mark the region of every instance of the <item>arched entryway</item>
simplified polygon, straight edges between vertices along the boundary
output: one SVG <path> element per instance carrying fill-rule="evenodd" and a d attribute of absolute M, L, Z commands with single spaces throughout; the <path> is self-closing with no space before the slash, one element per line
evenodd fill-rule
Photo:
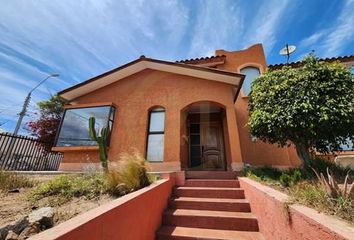
<path fill-rule="evenodd" d="M 190 104 L 181 111 L 181 134 L 182 138 L 181 151 L 181 157 L 182 169 L 199 171 L 203 170 L 210 171 L 223 171 L 227 169 L 227 154 L 225 146 L 226 142 L 228 145 L 227 130 L 225 107 L 218 103 L 207 101 L 203 101 Z"/>

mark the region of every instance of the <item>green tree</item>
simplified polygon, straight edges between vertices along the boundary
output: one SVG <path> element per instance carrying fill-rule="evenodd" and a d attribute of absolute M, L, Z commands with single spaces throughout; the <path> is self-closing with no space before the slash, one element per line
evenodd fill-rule
<path fill-rule="evenodd" d="M 61 117 L 64 107 L 65 101 L 57 95 L 53 95 L 49 100 L 45 100 L 38 103 L 37 104 L 40 110 L 39 113 L 39 118 L 35 120 L 27 122 L 27 124 L 32 135 L 38 138 L 44 145 L 48 150 L 54 145 L 56 134 L 59 127 Z"/>
<path fill-rule="evenodd" d="M 328 63 L 321 61 L 313 55 L 305 57 L 300 67 L 296 68 L 286 66 L 279 70 L 270 71 L 256 79 L 252 85 L 249 104 L 250 115 L 248 123 L 251 134 L 266 142 L 285 146 L 292 142 L 296 147 L 297 152 L 304 165 L 309 164 L 310 160 L 309 150 L 314 150 L 326 153 L 341 150 L 341 144 L 347 144 L 354 139 L 354 77 L 350 70 L 338 62 L 332 63 Z"/>

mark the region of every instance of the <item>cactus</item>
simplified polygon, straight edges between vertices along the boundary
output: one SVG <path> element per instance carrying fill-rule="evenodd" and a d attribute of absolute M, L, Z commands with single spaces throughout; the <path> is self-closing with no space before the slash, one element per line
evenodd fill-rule
<path fill-rule="evenodd" d="M 89 120 L 89 134 L 92 139 L 98 143 L 99 149 L 99 155 L 102 167 L 106 173 L 108 170 L 108 162 L 107 143 L 108 134 L 109 132 L 108 127 L 104 127 L 101 129 L 100 136 L 97 135 L 95 127 L 95 119 L 94 117 L 90 117 Z"/>

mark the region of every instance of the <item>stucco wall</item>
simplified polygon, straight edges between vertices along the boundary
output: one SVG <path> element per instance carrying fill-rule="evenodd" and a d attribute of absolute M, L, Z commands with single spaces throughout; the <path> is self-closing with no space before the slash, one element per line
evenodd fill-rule
<path fill-rule="evenodd" d="M 287 209 L 286 204 L 290 199 L 287 195 L 247 178 L 239 178 L 240 184 L 244 190 L 246 198 L 249 200 L 251 206 L 251 210 L 257 217 L 260 231 L 266 239 L 294 239 L 313 240 L 317 239 L 326 240 L 336 240 L 353 239 L 354 233 L 353 227 L 349 224 L 336 218 L 323 214 L 302 205 L 292 204 Z"/>
<path fill-rule="evenodd" d="M 248 116 L 248 104 L 249 98 L 241 91 L 235 104 L 233 100 L 233 86 L 227 84 L 170 73 L 152 70 L 145 70 L 103 88 L 97 90 L 74 100 L 72 104 L 95 104 L 101 102 L 113 102 L 117 107 L 109 154 L 110 162 L 118 159 L 120 152 L 130 152 L 134 148 L 145 155 L 148 119 L 148 111 L 154 106 L 162 106 L 166 109 L 164 163 L 152 163 L 153 171 L 173 171 L 187 168 L 188 162 L 188 145 L 183 138 L 186 134 L 185 127 L 186 114 L 182 111 L 189 104 L 200 101 L 209 101 L 221 104 L 225 108 L 226 116 L 223 120 L 226 156 L 228 169 L 240 169 L 246 163 L 256 166 L 267 165 L 278 167 L 289 167 L 298 166 L 300 162 L 294 147 L 280 148 L 275 145 L 267 144 L 260 141 L 252 142 L 247 126 Z M 262 73 L 266 71 L 266 61 L 261 43 L 244 50 L 231 52 L 223 50 L 217 50 L 215 55 L 225 55 L 226 59 L 224 64 L 216 66 L 218 69 L 236 72 L 240 72 L 243 67 L 251 66 L 258 67 Z M 80 170 L 82 166 L 91 162 L 98 162 L 97 150 L 81 150 L 73 151 L 66 149 L 63 162 L 60 167 L 61 170 Z"/>
<path fill-rule="evenodd" d="M 191 103 L 203 101 L 209 101 L 221 104 L 225 108 L 227 120 L 227 127 L 229 131 L 228 140 L 232 147 L 229 151 L 229 165 L 242 166 L 242 160 L 235 112 L 233 100 L 233 85 L 164 72 L 152 70 L 145 70 L 110 85 L 97 90 L 74 100 L 71 104 L 94 104 L 98 102 L 112 102 L 118 107 L 115 115 L 109 152 L 109 157 L 110 161 L 114 161 L 118 159 L 120 153 L 125 152 L 130 152 L 134 148 L 145 155 L 148 121 L 148 114 L 150 109 L 155 106 L 161 106 L 165 108 L 165 126 L 164 163 L 151 163 L 153 171 L 162 171 L 167 170 L 171 171 L 180 169 L 180 160 L 186 157 L 180 154 L 185 154 L 185 150 L 181 150 L 180 146 L 184 144 L 181 134 L 181 127 L 183 118 L 182 114 L 182 110 Z M 94 153 L 85 151 L 67 151 L 64 155 L 64 159 L 60 169 L 70 169 L 73 163 L 78 163 L 97 162 L 98 158 L 93 157 Z"/>
<path fill-rule="evenodd" d="M 150 186 L 112 201 L 106 204 L 75 217 L 55 227 L 41 233 L 30 238 L 32 240 L 38 240 L 42 239 L 51 240 L 85 240 L 89 239 L 102 240 L 150 240 L 155 239 L 155 233 L 161 225 L 162 217 L 162 213 L 167 206 L 169 197 L 171 193 L 172 188 L 175 184 L 175 176 L 171 175 L 168 179 L 161 180 Z"/>
<path fill-rule="evenodd" d="M 300 162 L 294 147 L 284 148 L 280 148 L 275 145 L 267 144 L 259 140 L 255 142 L 252 142 L 250 133 L 247 127 L 248 115 L 248 105 L 249 97 L 245 95 L 242 89 L 235 103 L 235 109 L 237 118 L 238 132 L 239 130 L 241 149 L 243 162 L 256 166 L 269 165 L 277 167 L 289 167 L 298 166 Z M 215 55 L 226 55 L 226 63 L 217 67 L 219 69 L 237 72 L 239 72 L 242 68 L 250 66 L 259 68 L 260 72 L 262 73 L 266 72 L 267 65 L 262 45 L 260 44 L 256 44 L 247 49 L 239 51 L 233 51 L 217 50 Z"/>

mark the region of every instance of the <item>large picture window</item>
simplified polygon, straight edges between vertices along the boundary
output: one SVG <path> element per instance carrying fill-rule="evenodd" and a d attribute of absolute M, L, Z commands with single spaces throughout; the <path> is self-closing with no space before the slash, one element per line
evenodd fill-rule
<path fill-rule="evenodd" d="M 242 88 L 245 95 L 248 96 L 250 93 L 251 89 L 251 85 L 254 79 L 260 75 L 260 71 L 259 68 L 253 67 L 246 67 L 242 69 L 241 68 L 240 73 L 246 75 L 245 80 L 244 80 Z"/>
<path fill-rule="evenodd" d="M 96 121 L 95 126 L 97 132 L 100 132 L 103 127 L 109 127 L 110 133 L 113 125 L 113 120 L 115 109 L 113 106 L 100 106 L 98 107 L 74 108 L 65 110 L 63 117 L 56 144 L 56 146 L 94 146 L 98 143 L 90 138 L 89 133 L 89 118 L 94 117 Z"/>
<path fill-rule="evenodd" d="M 164 108 L 155 108 L 150 111 L 149 118 L 149 126 L 147 140 L 147 160 L 153 162 L 163 161 L 164 149 L 164 138 L 165 116 L 165 112 Z"/>

